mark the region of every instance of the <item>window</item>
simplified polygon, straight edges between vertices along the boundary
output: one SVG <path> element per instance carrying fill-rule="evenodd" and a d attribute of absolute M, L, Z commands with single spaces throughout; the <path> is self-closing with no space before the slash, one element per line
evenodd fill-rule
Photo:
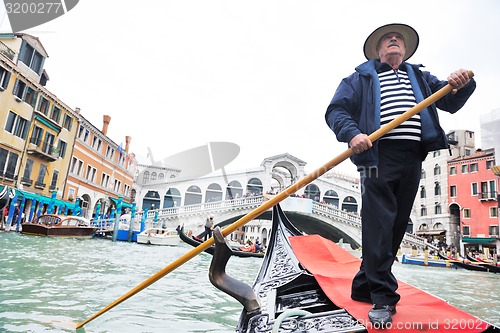
<path fill-rule="evenodd" d="M 455 198 L 457 197 L 457 189 L 456 185 L 451 185 L 450 188 L 450 197 Z"/>
<path fill-rule="evenodd" d="M 469 165 L 465 164 L 461 166 L 461 173 L 464 174 L 468 173 L 468 166 Z"/>
<path fill-rule="evenodd" d="M 77 157 L 72 157 L 72 160 L 70 168 L 70 172 L 76 175 L 81 176 L 83 167 L 83 161 L 76 158 Z"/>
<path fill-rule="evenodd" d="M 57 185 L 58 175 L 59 171 L 55 170 L 53 172 L 51 184 L 49 188 L 52 191 L 57 189 Z"/>
<path fill-rule="evenodd" d="M 478 184 L 476 183 L 472 183 L 471 186 L 471 195 L 476 196 L 478 195 Z"/>
<path fill-rule="evenodd" d="M 4 68 L 0 66 L 0 90 L 5 90 L 8 86 L 9 81 L 11 74 L 9 71 Z"/>
<path fill-rule="evenodd" d="M 106 153 L 106 157 L 110 159 L 112 159 L 114 154 L 114 150 L 115 149 L 111 148 L 112 147 L 108 145 Z"/>
<path fill-rule="evenodd" d="M 471 163 L 470 166 L 470 172 L 477 172 L 478 170 L 478 164 L 476 163 Z"/>
<path fill-rule="evenodd" d="M 83 139 L 83 136 L 85 132 L 85 129 L 83 125 L 80 125 L 77 136 L 78 138 Z"/>
<path fill-rule="evenodd" d="M 35 125 L 34 129 L 32 133 L 32 136 L 29 142 L 35 144 L 36 146 L 40 146 L 42 142 L 42 138 L 44 133 L 44 130 L 41 128 Z"/>
<path fill-rule="evenodd" d="M 433 152 L 433 157 L 437 157 L 440 156 L 440 151 L 438 150 L 434 151 Z"/>
<path fill-rule="evenodd" d="M 427 211 L 426 207 L 421 207 L 421 216 L 427 216 Z"/>
<path fill-rule="evenodd" d="M 471 212 L 469 208 L 464 208 L 463 211 L 463 217 L 469 219 L 471 218 Z"/>
<path fill-rule="evenodd" d="M 435 191 L 434 195 L 441 195 L 441 188 L 439 183 L 436 183 L 435 186 L 434 191 L 435 189 L 434 193 Z"/>
<path fill-rule="evenodd" d="M 101 184 L 102 187 L 107 188 L 109 184 L 110 176 L 107 174 L 103 173 L 102 175 Z"/>
<path fill-rule="evenodd" d="M 34 108 L 35 108 L 38 92 L 30 87 L 28 87 L 26 93 L 24 100 L 24 101 L 30 105 Z"/>
<path fill-rule="evenodd" d="M 73 119 L 67 114 L 64 115 L 63 127 L 67 129 L 69 131 L 71 131 L 72 125 L 72 123 Z"/>
<path fill-rule="evenodd" d="M 425 186 L 421 186 L 420 194 L 420 198 L 422 199 L 426 198 L 426 191 Z"/>
<path fill-rule="evenodd" d="M 61 115 L 61 109 L 54 105 L 53 105 L 51 113 L 50 118 L 51 119 L 57 123 L 59 123 Z"/>
<path fill-rule="evenodd" d="M 46 115 L 48 114 L 49 106 L 49 102 L 46 98 L 42 96 L 39 100 L 37 108 L 37 112 L 38 111 Z"/>
<path fill-rule="evenodd" d="M 435 214 L 441 214 L 442 212 L 442 210 L 441 205 L 437 204 L 436 206 L 435 204 Z"/>
<path fill-rule="evenodd" d="M 49 155 L 52 154 L 52 150 L 54 143 L 55 137 L 52 133 L 46 132 L 45 135 L 45 140 L 43 144 L 42 151 Z"/>
<path fill-rule="evenodd" d="M 451 168 L 450 166 L 450 172 L 449 170 L 450 175 L 456 175 L 457 173 L 457 171 L 456 166 L 452 166 Z"/>
<path fill-rule="evenodd" d="M 498 216 L 498 207 L 490 207 L 489 210 L 489 217 L 492 218 L 497 218 Z"/>
<path fill-rule="evenodd" d="M 151 180 L 153 181 L 157 179 L 157 173 L 156 172 L 152 172 L 151 175 Z"/>
<path fill-rule="evenodd" d="M 498 238 L 499 234 L 499 230 L 498 225 L 491 225 L 493 226 L 489 226 L 489 235 L 492 236 L 497 236 Z"/>
<path fill-rule="evenodd" d="M 121 185 L 121 181 L 120 181 L 116 179 L 115 180 L 113 189 L 115 192 L 119 192 L 120 190 Z"/>
<path fill-rule="evenodd" d="M 434 168 L 434 173 L 435 177 L 436 175 L 440 175 L 441 174 L 441 170 L 440 166 L 436 164 Z"/>
<path fill-rule="evenodd" d="M 36 183 L 35 182 L 35 187 L 44 189 L 46 185 L 44 182 L 46 173 L 47 173 L 47 166 L 43 164 L 41 164 L 39 168 L 39 171 Z"/>
<path fill-rule="evenodd" d="M 44 57 L 30 45 L 24 41 L 19 55 L 19 60 L 20 60 L 36 73 L 40 75 L 42 71 L 43 61 L 44 63 Z"/>
<path fill-rule="evenodd" d="M 425 170 L 422 169 L 421 172 L 421 179 L 425 179 L 426 178 L 426 174 Z"/>
<path fill-rule="evenodd" d="M 22 100 L 26 89 L 26 83 L 19 79 L 17 79 L 13 90 L 13 95 L 17 96 L 19 100 L 18 101 Z"/>
<path fill-rule="evenodd" d="M 93 141 L 92 147 L 97 150 L 96 151 L 100 152 L 100 151 L 102 144 L 102 140 L 95 135 L 94 134 Z"/>
<path fill-rule="evenodd" d="M 462 230 L 463 234 L 463 236 L 470 236 L 470 227 L 468 226 L 463 226 Z"/>
<path fill-rule="evenodd" d="M 150 175 L 148 171 L 145 171 L 143 177 L 143 183 L 145 184 L 149 182 L 149 177 Z"/>
<path fill-rule="evenodd" d="M 0 175 L 8 179 L 13 180 L 15 176 L 15 172 L 17 164 L 18 156 L 19 158 L 18 154 L 9 151 L 3 148 L 0 148 Z"/>
<path fill-rule="evenodd" d="M 30 185 L 32 184 L 31 175 L 33 169 L 34 161 L 34 160 L 28 158 L 26 161 L 26 165 L 24 171 L 23 176 L 21 180 L 23 184 L 27 184 Z"/>
<path fill-rule="evenodd" d="M 465 156 L 470 156 L 472 153 L 471 149 L 465 149 Z"/>
<path fill-rule="evenodd" d="M 59 156 L 63 158 L 65 157 L 65 155 L 67 148 L 67 143 L 61 140 L 58 141 L 57 149 Z"/>
<path fill-rule="evenodd" d="M 9 111 L 9 113 L 6 124 L 5 129 L 8 132 L 23 139 L 25 139 L 29 128 L 28 124 L 28 120 L 25 119 L 21 117 L 15 113 L 11 111 Z"/>
<path fill-rule="evenodd" d="M 486 162 L 486 169 L 489 170 L 493 167 L 491 166 L 494 166 L 494 162 L 493 160 L 489 160 L 487 161 Z"/>
<path fill-rule="evenodd" d="M 130 186 L 126 184 L 124 186 L 124 191 L 123 196 L 127 197 L 128 195 L 129 197 L 130 190 Z"/>
<path fill-rule="evenodd" d="M 95 179 L 97 170 L 93 167 L 89 165 L 87 165 L 86 179 L 91 182 L 95 182 Z"/>

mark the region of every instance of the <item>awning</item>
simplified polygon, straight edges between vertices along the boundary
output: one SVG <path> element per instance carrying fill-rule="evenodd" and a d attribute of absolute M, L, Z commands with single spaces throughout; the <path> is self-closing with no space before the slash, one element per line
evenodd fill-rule
<path fill-rule="evenodd" d="M 132 209 L 132 205 L 131 204 L 126 202 L 122 200 L 122 209 L 125 208 L 127 208 Z M 115 207 L 116 208 L 118 201 L 118 199 L 116 198 L 110 198 L 112 197 L 109 198 L 112 203 L 114 203 Z"/>
<path fill-rule="evenodd" d="M 41 195 L 33 193 L 26 191 L 15 189 L 16 192 L 18 196 L 23 197 L 30 200 L 35 200 L 42 203 L 47 204 L 52 200 L 50 199 L 52 198 Z M 76 205 L 75 204 L 74 202 L 67 202 L 62 200 L 56 199 L 54 201 L 54 205 L 59 207 L 63 206 L 67 206 L 68 208 L 72 208 Z"/>
<path fill-rule="evenodd" d="M 445 234 L 446 231 L 444 230 L 418 230 L 420 231 L 416 231 L 416 234 L 420 236 L 423 235 L 433 236 L 434 235 L 440 235 Z"/>
<path fill-rule="evenodd" d="M 493 243 L 497 241 L 499 239 L 497 238 L 485 238 L 475 237 L 477 238 L 471 237 L 463 237 L 462 240 L 465 243 L 481 244 L 488 243 Z"/>

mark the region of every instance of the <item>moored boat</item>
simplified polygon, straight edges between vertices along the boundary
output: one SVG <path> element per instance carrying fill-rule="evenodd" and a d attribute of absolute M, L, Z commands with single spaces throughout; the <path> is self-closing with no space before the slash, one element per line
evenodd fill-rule
<path fill-rule="evenodd" d="M 403 254 L 401 258 L 401 263 L 406 264 L 408 264 L 424 266 L 439 267 L 450 268 L 454 267 L 452 260 L 434 259 L 429 258 L 425 259 L 424 257 L 407 256 L 406 254 Z"/>
<path fill-rule="evenodd" d="M 203 240 L 195 236 L 191 236 L 187 235 L 184 231 L 184 226 L 178 226 L 177 229 L 179 238 L 186 243 L 194 247 L 195 247 L 203 243 Z M 239 257 L 256 257 L 260 258 L 264 257 L 265 252 L 251 252 L 238 250 L 237 248 L 233 247 L 233 255 Z M 214 250 L 214 246 L 209 246 L 205 251 L 206 253 L 213 254 L 215 249 Z"/>
<path fill-rule="evenodd" d="M 237 299 L 244 307 L 237 326 L 237 333 L 256 333 L 285 332 L 289 333 L 310 332 L 380 332 L 368 322 L 367 314 L 372 304 L 353 301 L 350 297 L 350 287 L 353 277 L 359 269 L 360 260 L 347 252 L 334 243 L 318 235 L 302 235 L 288 220 L 277 204 L 273 209 L 273 225 L 268 249 L 254 283 L 250 286 L 227 275 L 225 269 L 231 251 L 218 229 L 214 231 L 216 248 L 210 268 L 209 279 L 216 287 Z M 500 328 L 494 326 L 450 305 L 445 301 L 399 281 L 399 292 L 402 297 L 390 329 L 399 332 L 415 333 L 425 331 L 445 332 L 452 331 L 446 326 L 451 322 L 475 323 L 467 327 L 467 332 L 500 332 Z M 411 327 L 404 323 L 412 323 Z"/>
<path fill-rule="evenodd" d="M 145 230 L 137 235 L 137 243 L 142 244 L 160 245 L 169 246 L 175 246 L 179 244 L 181 240 L 178 236 L 178 232 L 176 230 L 160 228 L 150 228 Z"/>
<path fill-rule="evenodd" d="M 21 224 L 21 233 L 25 234 L 45 236 L 62 237 L 91 238 L 97 229 L 97 226 L 92 226 L 90 220 L 80 216 L 68 216 L 52 214 L 42 214 L 30 222 L 25 222 Z"/>

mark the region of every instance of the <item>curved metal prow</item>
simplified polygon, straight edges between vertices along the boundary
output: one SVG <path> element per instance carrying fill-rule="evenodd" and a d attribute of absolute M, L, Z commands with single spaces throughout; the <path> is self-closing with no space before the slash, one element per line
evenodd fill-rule
<path fill-rule="evenodd" d="M 216 227 L 213 233 L 215 241 L 215 249 L 209 271 L 209 278 L 211 282 L 215 287 L 231 296 L 240 302 L 248 313 L 252 313 L 260 311 L 260 305 L 257 297 L 251 286 L 226 274 L 225 269 L 227 263 L 232 254 L 232 251 L 221 232 L 220 228 Z"/>

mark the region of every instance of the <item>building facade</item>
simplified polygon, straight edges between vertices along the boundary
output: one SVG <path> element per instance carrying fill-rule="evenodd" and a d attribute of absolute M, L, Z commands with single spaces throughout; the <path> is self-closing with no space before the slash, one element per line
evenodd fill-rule
<path fill-rule="evenodd" d="M 471 155 L 456 158 L 448 162 L 449 178 L 449 193 L 450 211 L 453 228 L 452 232 L 460 238 L 460 248 L 462 253 L 474 252 L 494 254 L 500 253 L 498 206 L 498 177 L 493 171 L 495 157 L 494 148 L 486 150 L 479 149 Z"/>
<path fill-rule="evenodd" d="M 14 34 L 0 34 L 0 119 L 3 129 L 0 133 L 0 180 L 2 185 L 6 185 L 16 189 L 15 194 L 21 205 L 21 211 L 39 212 L 46 209 L 50 198 L 56 197 L 55 209 L 70 210 L 75 206 L 70 202 L 64 202 L 63 197 L 78 121 L 78 111 L 67 106 L 45 87 L 49 77 L 44 69 L 45 60 L 48 56 L 40 41 L 36 37 L 26 34 L 16 33 Z"/>
<path fill-rule="evenodd" d="M 414 225 L 414 232 L 418 235 L 430 239 L 437 239 L 451 245 L 451 244 L 458 245 L 459 240 L 459 236 L 456 232 L 456 226 L 450 215 L 448 189 L 448 161 L 452 159 L 471 155 L 475 149 L 475 133 L 467 130 L 456 130 L 448 132 L 447 137 L 451 148 L 430 152 L 422 164 L 422 171 L 419 190 L 417 193 L 411 218 Z"/>
<path fill-rule="evenodd" d="M 83 217 L 94 218 L 96 213 L 103 215 L 111 216 L 113 209 L 117 208 L 117 201 L 121 196 L 123 210 L 132 208 L 133 199 L 132 194 L 132 189 L 136 167 L 136 162 L 134 154 L 129 152 L 131 137 L 125 136 L 125 145 L 115 143 L 107 135 L 108 127 L 111 120 L 110 116 L 104 114 L 102 130 L 100 130 L 82 116 L 80 116 L 80 121 L 77 132 L 74 151 L 71 160 L 66 189 L 64 196 L 71 201 L 79 198 Z"/>

